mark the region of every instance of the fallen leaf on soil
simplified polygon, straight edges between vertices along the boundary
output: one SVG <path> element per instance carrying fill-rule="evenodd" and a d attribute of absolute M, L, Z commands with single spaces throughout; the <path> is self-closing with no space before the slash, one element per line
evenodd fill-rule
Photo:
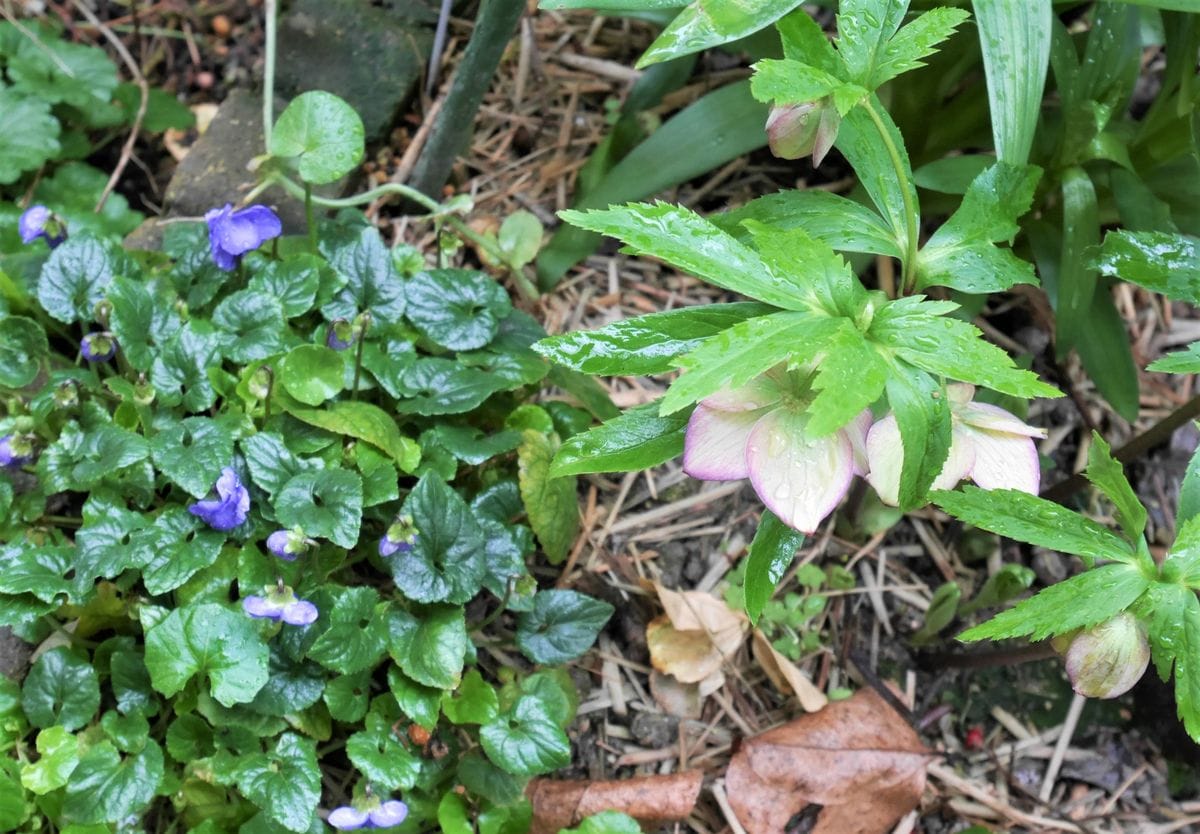
<path fill-rule="evenodd" d="M 567 781 L 535 778 L 527 787 L 526 794 L 532 805 L 533 819 L 529 834 L 550 834 L 577 824 L 585 817 L 607 810 L 619 811 L 648 823 L 661 823 L 685 819 L 693 810 L 700 791 L 703 775 L 698 769 L 662 776 L 645 776 L 613 781 Z"/>
<path fill-rule="evenodd" d="M 743 615 L 733 611 L 721 600 L 707 593 L 694 591 L 675 592 L 656 584 L 655 588 L 666 613 L 647 624 L 647 641 L 653 666 L 661 672 L 671 675 L 683 683 L 698 683 L 719 673 L 724 662 L 735 654 L 744 639 L 747 623 Z"/>
<path fill-rule="evenodd" d="M 790 819 L 811 803 L 822 806 L 811 834 L 887 834 L 902 816 L 916 807 L 924 789 L 926 765 L 935 758 L 910 727 L 874 690 L 864 689 L 845 701 L 832 702 L 825 708 L 745 741 L 729 764 L 725 781 L 730 804 L 748 834 L 781 834 Z"/>
<path fill-rule="evenodd" d="M 794 693 L 805 711 L 814 713 L 827 705 L 828 699 L 791 660 L 777 651 L 760 631 L 755 630 L 752 643 L 753 655 L 775 687 L 783 694 Z"/>
<path fill-rule="evenodd" d="M 698 684 L 686 684 L 669 675 L 652 670 L 649 676 L 649 684 L 651 695 L 666 714 L 682 719 L 697 719 L 701 717 L 703 704 Z"/>

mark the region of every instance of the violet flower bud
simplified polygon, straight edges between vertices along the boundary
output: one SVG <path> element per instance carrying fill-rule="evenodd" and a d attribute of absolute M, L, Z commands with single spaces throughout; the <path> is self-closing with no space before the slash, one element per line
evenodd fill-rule
<path fill-rule="evenodd" d="M 333 350 L 345 350 L 354 344 L 356 335 L 353 325 L 345 319 L 339 318 L 329 324 L 326 340 L 326 345 Z"/>
<path fill-rule="evenodd" d="M 313 539 L 306 537 L 298 527 L 291 530 L 278 530 L 270 534 L 266 542 L 267 548 L 276 556 L 287 561 L 293 561 L 299 556 L 304 554 L 316 543 Z"/>
<path fill-rule="evenodd" d="M 189 512 L 201 518 L 214 529 L 221 531 L 228 531 L 244 523 L 248 515 L 250 504 L 249 494 L 233 467 L 225 467 L 215 486 L 217 498 L 210 498 L 191 504 L 188 508 Z"/>
<path fill-rule="evenodd" d="M 411 515 L 402 515 L 389 528 L 380 541 L 378 551 L 380 556 L 386 557 L 391 556 L 399 552 L 407 552 L 411 550 L 419 534 Z"/>
<path fill-rule="evenodd" d="M 115 356 L 117 348 L 117 342 L 112 333 L 107 331 L 100 331 L 87 334 L 81 341 L 80 346 L 82 356 L 90 362 L 105 362 L 110 360 Z"/>
<path fill-rule="evenodd" d="M 234 211 L 230 203 L 221 208 L 211 210 L 204 215 L 208 228 L 211 254 L 216 265 L 222 270 L 229 271 L 234 269 L 242 255 L 257 248 L 264 242 L 282 235 L 282 225 L 280 219 L 269 207 L 257 205 Z"/>
<path fill-rule="evenodd" d="M 1071 641 L 1065 656 L 1067 674 L 1076 692 L 1087 697 L 1107 699 L 1120 696 L 1134 686 L 1144 673 L 1150 660 L 1150 650 L 1145 627 L 1137 618 L 1127 612 L 1123 612 L 1100 624 L 1077 634 Z"/>
<path fill-rule="evenodd" d="M 45 205 L 35 204 L 26 209 L 19 218 L 18 225 L 19 234 L 24 244 L 29 244 L 40 238 L 45 239 L 51 250 L 61 243 L 66 239 L 65 225 L 53 215 Z"/>

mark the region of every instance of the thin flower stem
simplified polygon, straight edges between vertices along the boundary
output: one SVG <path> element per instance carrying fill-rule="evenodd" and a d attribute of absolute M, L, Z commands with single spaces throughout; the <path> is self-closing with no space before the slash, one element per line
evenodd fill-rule
<path fill-rule="evenodd" d="M 470 631 L 474 632 L 481 632 L 488 626 L 501 616 L 506 609 L 510 599 L 515 583 L 515 577 L 510 576 L 506 583 L 505 592 L 499 606 L 495 610 Z"/>
<path fill-rule="evenodd" d="M 305 183 L 304 188 L 304 196 L 306 220 L 310 247 L 314 255 L 319 254 L 318 243 L 313 204 L 314 200 L 311 184 Z"/>
<path fill-rule="evenodd" d="M 370 324 L 370 317 L 364 313 L 362 317 L 361 331 L 358 335 L 358 340 L 356 346 L 355 360 L 352 389 L 351 394 L 351 399 L 356 400 L 358 396 L 363 354 L 367 331 Z"/>
<path fill-rule="evenodd" d="M 900 187 L 905 214 L 907 242 L 905 255 L 902 262 L 902 276 L 899 294 L 904 295 L 913 290 L 919 236 L 917 208 L 910 192 L 911 183 L 898 149 L 878 112 L 869 98 L 863 101 L 862 105 L 876 127 L 894 168 Z"/>
<path fill-rule="evenodd" d="M 263 89 L 263 132 L 265 149 L 268 154 L 271 145 L 273 122 L 273 104 L 277 38 L 276 25 L 277 0 L 265 0 L 264 6 L 265 24 L 265 47 Z"/>

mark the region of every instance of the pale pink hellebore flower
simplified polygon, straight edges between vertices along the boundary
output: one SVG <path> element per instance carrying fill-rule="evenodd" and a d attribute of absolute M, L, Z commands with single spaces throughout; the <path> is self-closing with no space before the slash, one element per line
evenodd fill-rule
<path fill-rule="evenodd" d="M 843 428 L 822 437 L 811 437 L 805 432 L 809 419 L 800 400 L 785 390 L 786 372 L 775 370 L 742 387 L 708 397 L 698 404 L 689 421 L 685 437 L 683 468 L 688 475 L 703 480 L 736 480 L 748 477 L 759 498 L 785 524 L 804 533 L 813 533 L 845 496 L 853 476 L 865 473 L 865 436 L 870 424 L 870 412 L 865 410 Z"/>
<path fill-rule="evenodd" d="M 1007 411 L 996 406 L 973 402 L 975 386 L 963 383 L 954 383 L 946 387 L 951 410 L 952 438 L 947 460 L 931 488 L 935 490 L 952 489 L 962 480 L 969 479 L 984 489 L 1011 489 L 1037 495 L 1040 484 L 1040 464 L 1033 438 L 1046 438 L 1046 431 L 1026 424 Z M 891 413 L 874 424 L 867 435 L 866 450 L 869 467 L 866 477 L 884 503 L 897 506 L 903 455 L 902 440 L 895 417 Z"/>

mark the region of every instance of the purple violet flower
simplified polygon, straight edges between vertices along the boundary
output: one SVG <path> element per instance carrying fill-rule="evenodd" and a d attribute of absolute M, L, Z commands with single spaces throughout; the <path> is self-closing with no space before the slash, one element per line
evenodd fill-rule
<path fill-rule="evenodd" d="M 250 501 L 249 494 L 232 467 L 225 467 L 215 486 L 217 498 L 210 498 L 191 504 L 188 508 L 189 512 L 201 518 L 214 529 L 221 531 L 231 530 L 245 522 L 249 511 Z"/>
<path fill-rule="evenodd" d="M 45 205 L 35 204 L 26 209 L 20 217 L 18 223 L 19 233 L 23 243 L 29 244 L 40 238 L 44 238 L 50 248 L 54 248 L 66 239 L 66 233 L 63 224 L 55 218 L 51 211 Z"/>
<path fill-rule="evenodd" d="M 408 812 L 407 804 L 399 800 L 388 800 L 368 810 L 361 810 L 352 806 L 343 806 L 333 809 L 329 814 L 327 819 L 330 825 L 339 830 L 356 830 L 362 828 L 388 828 L 400 825 L 406 819 Z"/>
<path fill-rule="evenodd" d="M 273 587 L 267 586 L 264 590 L 264 596 L 251 595 L 244 598 L 242 602 L 244 612 L 252 618 L 278 620 L 291 625 L 306 626 L 316 621 L 319 615 L 317 607 L 309 601 L 298 599 L 291 588 L 281 583 Z"/>
<path fill-rule="evenodd" d="M 115 356 L 117 348 L 117 342 L 112 333 L 108 331 L 101 331 L 86 334 L 79 345 L 84 358 L 90 362 L 105 362 L 110 360 Z"/>
<path fill-rule="evenodd" d="M 0 437 L 0 468 L 18 468 L 32 462 L 35 456 L 32 436 L 23 434 L 8 434 Z"/>
<path fill-rule="evenodd" d="M 234 211 L 230 203 L 221 208 L 211 210 L 204 215 L 208 226 L 211 253 L 214 261 L 221 270 L 230 271 L 234 269 L 241 255 L 257 248 L 265 241 L 280 236 L 282 232 L 281 220 L 269 207 L 257 205 Z"/>
<path fill-rule="evenodd" d="M 385 534 L 380 540 L 378 548 L 379 555 L 385 557 L 391 556 L 399 552 L 410 552 L 419 534 L 415 526 L 412 516 L 406 514 L 398 518 L 388 529 Z"/>
<path fill-rule="evenodd" d="M 330 322 L 327 333 L 326 344 L 331 349 L 340 351 L 349 348 L 354 344 L 356 336 L 354 326 L 345 319 L 339 318 Z"/>
<path fill-rule="evenodd" d="M 269 535 L 266 542 L 267 548 L 276 556 L 287 561 L 293 561 L 299 556 L 304 554 L 316 543 L 313 539 L 306 537 L 298 527 L 291 530 L 278 530 Z"/>

